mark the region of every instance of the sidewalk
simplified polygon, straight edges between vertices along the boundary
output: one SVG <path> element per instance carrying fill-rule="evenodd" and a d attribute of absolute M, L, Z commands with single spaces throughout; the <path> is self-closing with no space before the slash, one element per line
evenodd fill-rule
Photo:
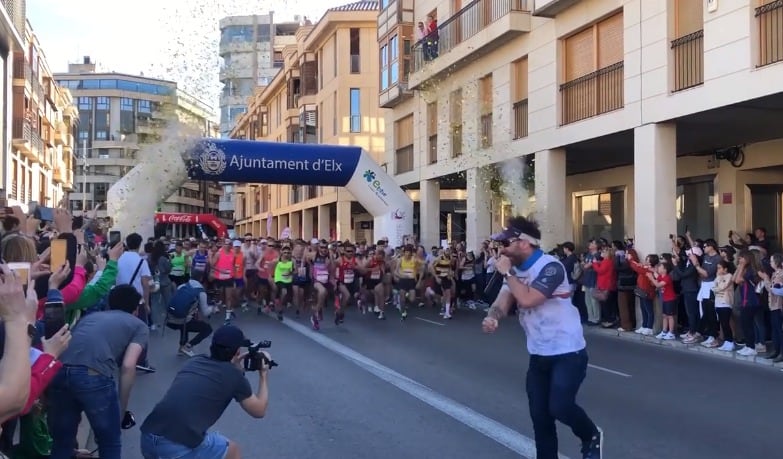
<path fill-rule="evenodd" d="M 661 340 L 657 339 L 653 336 L 646 336 L 630 332 L 620 332 L 615 329 L 604 329 L 597 327 L 585 327 L 585 331 L 588 333 L 614 337 L 625 340 L 641 342 L 650 345 L 654 345 L 698 353 L 706 354 L 729 360 L 736 360 L 752 364 L 769 368 L 776 368 L 783 371 L 783 362 L 774 365 L 771 360 L 766 359 L 761 356 L 745 356 L 739 355 L 735 352 L 729 352 L 723 351 L 713 348 L 707 348 L 698 344 L 685 344 L 678 340 Z"/>

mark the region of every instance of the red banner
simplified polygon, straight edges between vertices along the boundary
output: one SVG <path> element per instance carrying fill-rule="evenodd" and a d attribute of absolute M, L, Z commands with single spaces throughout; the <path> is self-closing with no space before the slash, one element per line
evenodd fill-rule
<path fill-rule="evenodd" d="M 170 213 L 155 213 L 155 223 L 172 224 L 201 224 L 208 225 L 216 230 L 218 237 L 224 238 L 228 236 L 228 229 L 216 216 L 209 214 Z"/>

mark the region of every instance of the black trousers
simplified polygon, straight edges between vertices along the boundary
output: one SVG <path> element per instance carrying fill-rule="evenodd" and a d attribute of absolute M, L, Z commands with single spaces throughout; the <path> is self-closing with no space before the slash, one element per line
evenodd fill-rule
<path fill-rule="evenodd" d="M 184 324 L 167 323 L 167 327 L 173 330 L 180 330 L 180 346 L 184 346 L 185 344 L 189 344 L 194 347 L 212 334 L 212 328 L 210 324 L 204 321 L 197 319 L 192 319 Z M 189 333 L 196 333 L 196 336 L 189 340 Z"/>

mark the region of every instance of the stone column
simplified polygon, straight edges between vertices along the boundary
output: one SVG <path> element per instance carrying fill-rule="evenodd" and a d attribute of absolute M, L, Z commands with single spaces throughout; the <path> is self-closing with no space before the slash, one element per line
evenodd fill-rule
<path fill-rule="evenodd" d="M 566 174 L 566 149 L 541 150 L 535 154 L 535 196 L 536 200 L 535 209 L 536 217 L 540 225 L 542 236 L 542 248 L 549 250 L 563 242 L 573 240 L 572 235 L 566 234 L 567 209 Z"/>

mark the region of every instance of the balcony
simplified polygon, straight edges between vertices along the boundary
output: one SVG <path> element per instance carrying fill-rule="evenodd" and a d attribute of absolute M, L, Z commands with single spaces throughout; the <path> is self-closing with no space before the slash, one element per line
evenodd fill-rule
<path fill-rule="evenodd" d="M 60 146 L 65 144 L 67 139 L 66 137 L 68 133 L 67 127 L 64 122 L 60 121 L 59 123 L 58 121 L 54 130 L 54 140 L 55 146 Z"/>
<path fill-rule="evenodd" d="M 390 86 L 384 91 L 379 94 L 379 106 L 383 108 L 392 108 L 413 97 L 413 91 L 409 89 L 409 85 L 407 81 L 400 81 L 397 83 Z M 399 78 L 403 78 L 402 74 Z"/>
<path fill-rule="evenodd" d="M 431 34 L 414 45 L 412 50 L 413 58 L 412 72 L 408 79 L 408 89 L 416 89 L 429 80 L 450 74 L 482 56 L 486 53 L 531 30 L 531 16 L 527 5 L 529 0 L 474 0 L 439 26 L 436 33 Z"/>
<path fill-rule="evenodd" d="M 73 170 L 66 167 L 64 171 L 63 182 L 63 187 L 65 191 L 71 192 L 75 190 L 74 183 Z"/>
<path fill-rule="evenodd" d="M 553 18 L 561 12 L 579 2 L 579 0 L 534 0 L 533 16 L 536 16 L 549 18 Z"/>
<path fill-rule="evenodd" d="M 624 62 L 621 61 L 560 85 L 560 94 L 562 107 L 561 120 L 561 125 L 565 125 L 623 108 L 624 104 Z"/>
<path fill-rule="evenodd" d="M 674 69 L 673 92 L 680 91 L 702 85 L 704 81 L 704 59 L 703 38 L 704 36 L 703 29 L 676 39 L 671 42 L 671 47 L 674 58 Z"/>
<path fill-rule="evenodd" d="M 65 171 L 65 166 L 62 161 L 58 161 L 56 166 L 52 174 L 52 180 L 56 183 L 62 183 L 66 180 Z"/>
<path fill-rule="evenodd" d="M 111 149 L 134 150 L 138 150 L 139 148 L 137 142 L 133 141 L 126 137 L 124 140 L 122 137 L 118 139 L 116 138 L 105 140 L 95 140 L 92 145 L 94 149 Z"/>
<path fill-rule="evenodd" d="M 513 104 L 513 140 L 524 138 L 528 136 L 528 99 L 524 99 Z"/>
<path fill-rule="evenodd" d="M 229 41 L 221 41 L 219 47 L 219 52 L 220 56 L 233 53 L 242 53 L 253 52 L 255 49 L 255 43 L 252 41 L 239 40 L 233 41 L 227 40 Z"/>
<path fill-rule="evenodd" d="M 231 106 L 235 107 L 246 106 L 248 97 L 243 95 L 235 94 L 231 95 L 223 93 L 221 93 L 220 100 L 220 106 L 223 107 Z"/>
<path fill-rule="evenodd" d="M 32 82 L 32 87 L 34 96 L 40 103 L 44 103 L 44 91 L 43 87 L 38 78 L 34 76 Z"/>
<path fill-rule="evenodd" d="M 45 165 L 46 163 L 45 159 L 46 153 L 43 141 L 40 136 L 38 132 L 32 131 L 32 151 L 30 157 L 31 161 L 40 163 Z"/>
<path fill-rule="evenodd" d="M 33 77 L 32 68 L 30 64 L 23 56 L 19 56 L 14 58 L 13 65 L 13 73 L 14 85 L 20 86 L 24 86 L 27 82 L 31 81 Z"/>
<path fill-rule="evenodd" d="M 28 121 L 22 118 L 15 118 L 13 121 L 12 133 L 13 145 L 22 155 L 27 156 L 32 154 L 32 124 Z"/>
<path fill-rule="evenodd" d="M 755 17 L 757 18 L 759 34 L 759 49 L 758 66 L 760 67 L 783 61 L 783 1 L 779 0 L 775 0 L 767 3 L 755 9 Z"/>

